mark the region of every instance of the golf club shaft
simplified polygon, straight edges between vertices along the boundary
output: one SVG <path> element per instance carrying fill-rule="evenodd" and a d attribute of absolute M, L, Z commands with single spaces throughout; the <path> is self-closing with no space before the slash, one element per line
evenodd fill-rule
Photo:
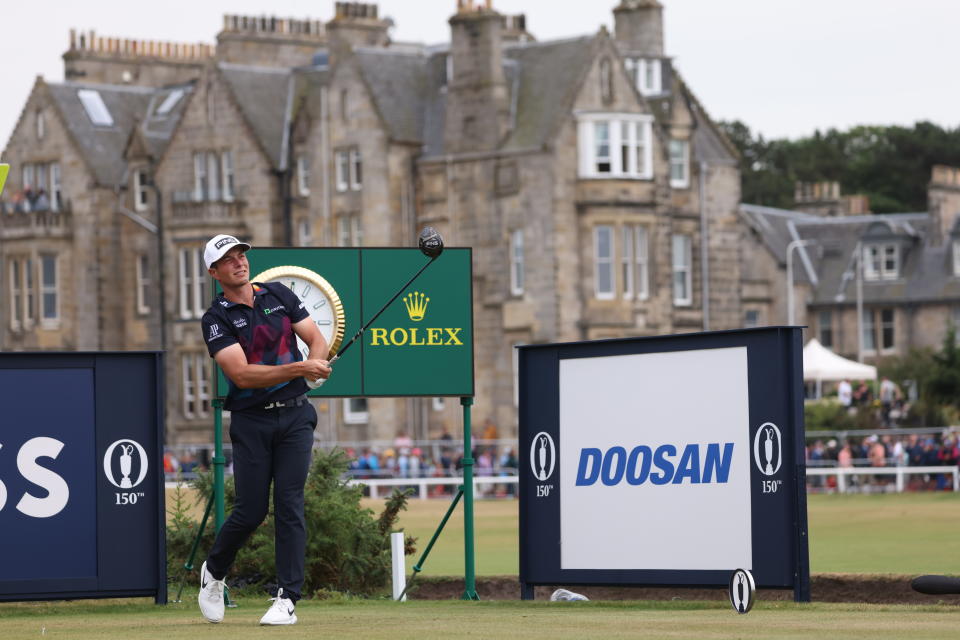
<path fill-rule="evenodd" d="M 437 256 L 430 259 L 426 264 L 422 266 L 416 274 L 408 280 L 378 312 L 365 324 L 359 329 L 349 341 L 340 348 L 333 358 L 328 361 L 332 365 L 363 333 L 410 285 L 421 273 L 435 261 Z"/>

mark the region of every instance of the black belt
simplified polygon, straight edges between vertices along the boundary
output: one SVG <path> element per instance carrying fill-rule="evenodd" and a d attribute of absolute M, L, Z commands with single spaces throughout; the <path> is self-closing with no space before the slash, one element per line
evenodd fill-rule
<path fill-rule="evenodd" d="M 266 410 L 285 407 L 293 407 L 300 406 L 307 402 L 306 395 L 302 395 L 283 401 L 278 401 L 263 405 L 259 408 Z"/>

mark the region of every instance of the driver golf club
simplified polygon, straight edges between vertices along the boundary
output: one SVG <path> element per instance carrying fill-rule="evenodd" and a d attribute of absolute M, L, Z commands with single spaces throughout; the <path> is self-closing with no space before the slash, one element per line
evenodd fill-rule
<path fill-rule="evenodd" d="M 418 277 L 422 274 L 425 269 L 431 265 L 442 252 L 444 248 L 443 240 L 438 231 L 431 226 L 427 226 L 420 233 L 418 239 L 418 247 L 423 254 L 431 259 L 421 267 L 377 312 L 374 316 L 357 331 L 337 352 L 329 361 L 331 365 L 338 360 L 341 356 L 364 332 L 407 288 Z M 321 378 L 315 381 L 306 380 L 311 389 L 322 385 L 325 380 Z"/>

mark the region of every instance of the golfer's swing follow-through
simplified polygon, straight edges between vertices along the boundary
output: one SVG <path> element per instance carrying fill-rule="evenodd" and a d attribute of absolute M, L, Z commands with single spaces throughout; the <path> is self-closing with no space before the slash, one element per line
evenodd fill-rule
<path fill-rule="evenodd" d="M 224 408 L 231 411 L 230 437 L 232 442 L 236 496 L 233 511 L 222 527 L 200 571 L 199 605 L 204 619 L 217 624 L 224 616 L 224 580 L 240 547 L 267 515 L 270 486 L 273 482 L 275 522 L 275 553 L 278 587 L 273 604 L 260 620 L 261 625 L 296 624 L 295 606 L 301 595 L 305 569 L 306 533 L 304 511 L 304 489 L 318 416 L 306 397 L 307 389 L 319 387 L 332 373 L 331 365 L 443 251 L 442 237 L 429 226 L 420 234 L 419 247 L 430 259 L 328 362 L 329 346 L 295 293 L 279 282 L 252 283 L 246 253 L 251 246 L 225 234 L 215 236 L 205 246 L 204 259 L 210 275 L 219 282 L 223 292 L 215 298 L 201 320 L 203 336 L 209 352 L 229 380 Z M 302 361 L 297 345 L 298 336 L 309 348 L 307 358 Z"/>

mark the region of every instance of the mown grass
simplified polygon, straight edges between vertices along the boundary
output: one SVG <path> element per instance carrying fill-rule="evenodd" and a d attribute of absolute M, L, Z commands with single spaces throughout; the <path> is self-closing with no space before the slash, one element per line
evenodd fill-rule
<path fill-rule="evenodd" d="M 114 638 L 123 640 L 221 638 L 241 640 L 281 633 L 284 638 L 350 638 L 402 640 L 423 640 L 435 638 L 520 638 L 536 640 L 611 638 L 691 638 L 704 639 L 757 637 L 781 640 L 817 637 L 844 639 L 956 638 L 960 609 L 944 606 L 921 607 L 823 604 L 759 603 L 750 614 L 741 617 L 722 602 L 599 602 L 579 603 L 420 601 L 401 603 L 379 600 L 302 601 L 297 608 L 299 624 L 285 629 L 261 628 L 257 623 L 268 603 L 254 599 L 241 599 L 239 608 L 229 610 L 223 623 L 216 625 L 207 624 L 199 617 L 192 590 L 188 602 L 159 607 L 143 601 L 98 601 L 63 603 L 0 604 L 0 634 L 6 640 L 61 638 L 75 640 Z"/>

